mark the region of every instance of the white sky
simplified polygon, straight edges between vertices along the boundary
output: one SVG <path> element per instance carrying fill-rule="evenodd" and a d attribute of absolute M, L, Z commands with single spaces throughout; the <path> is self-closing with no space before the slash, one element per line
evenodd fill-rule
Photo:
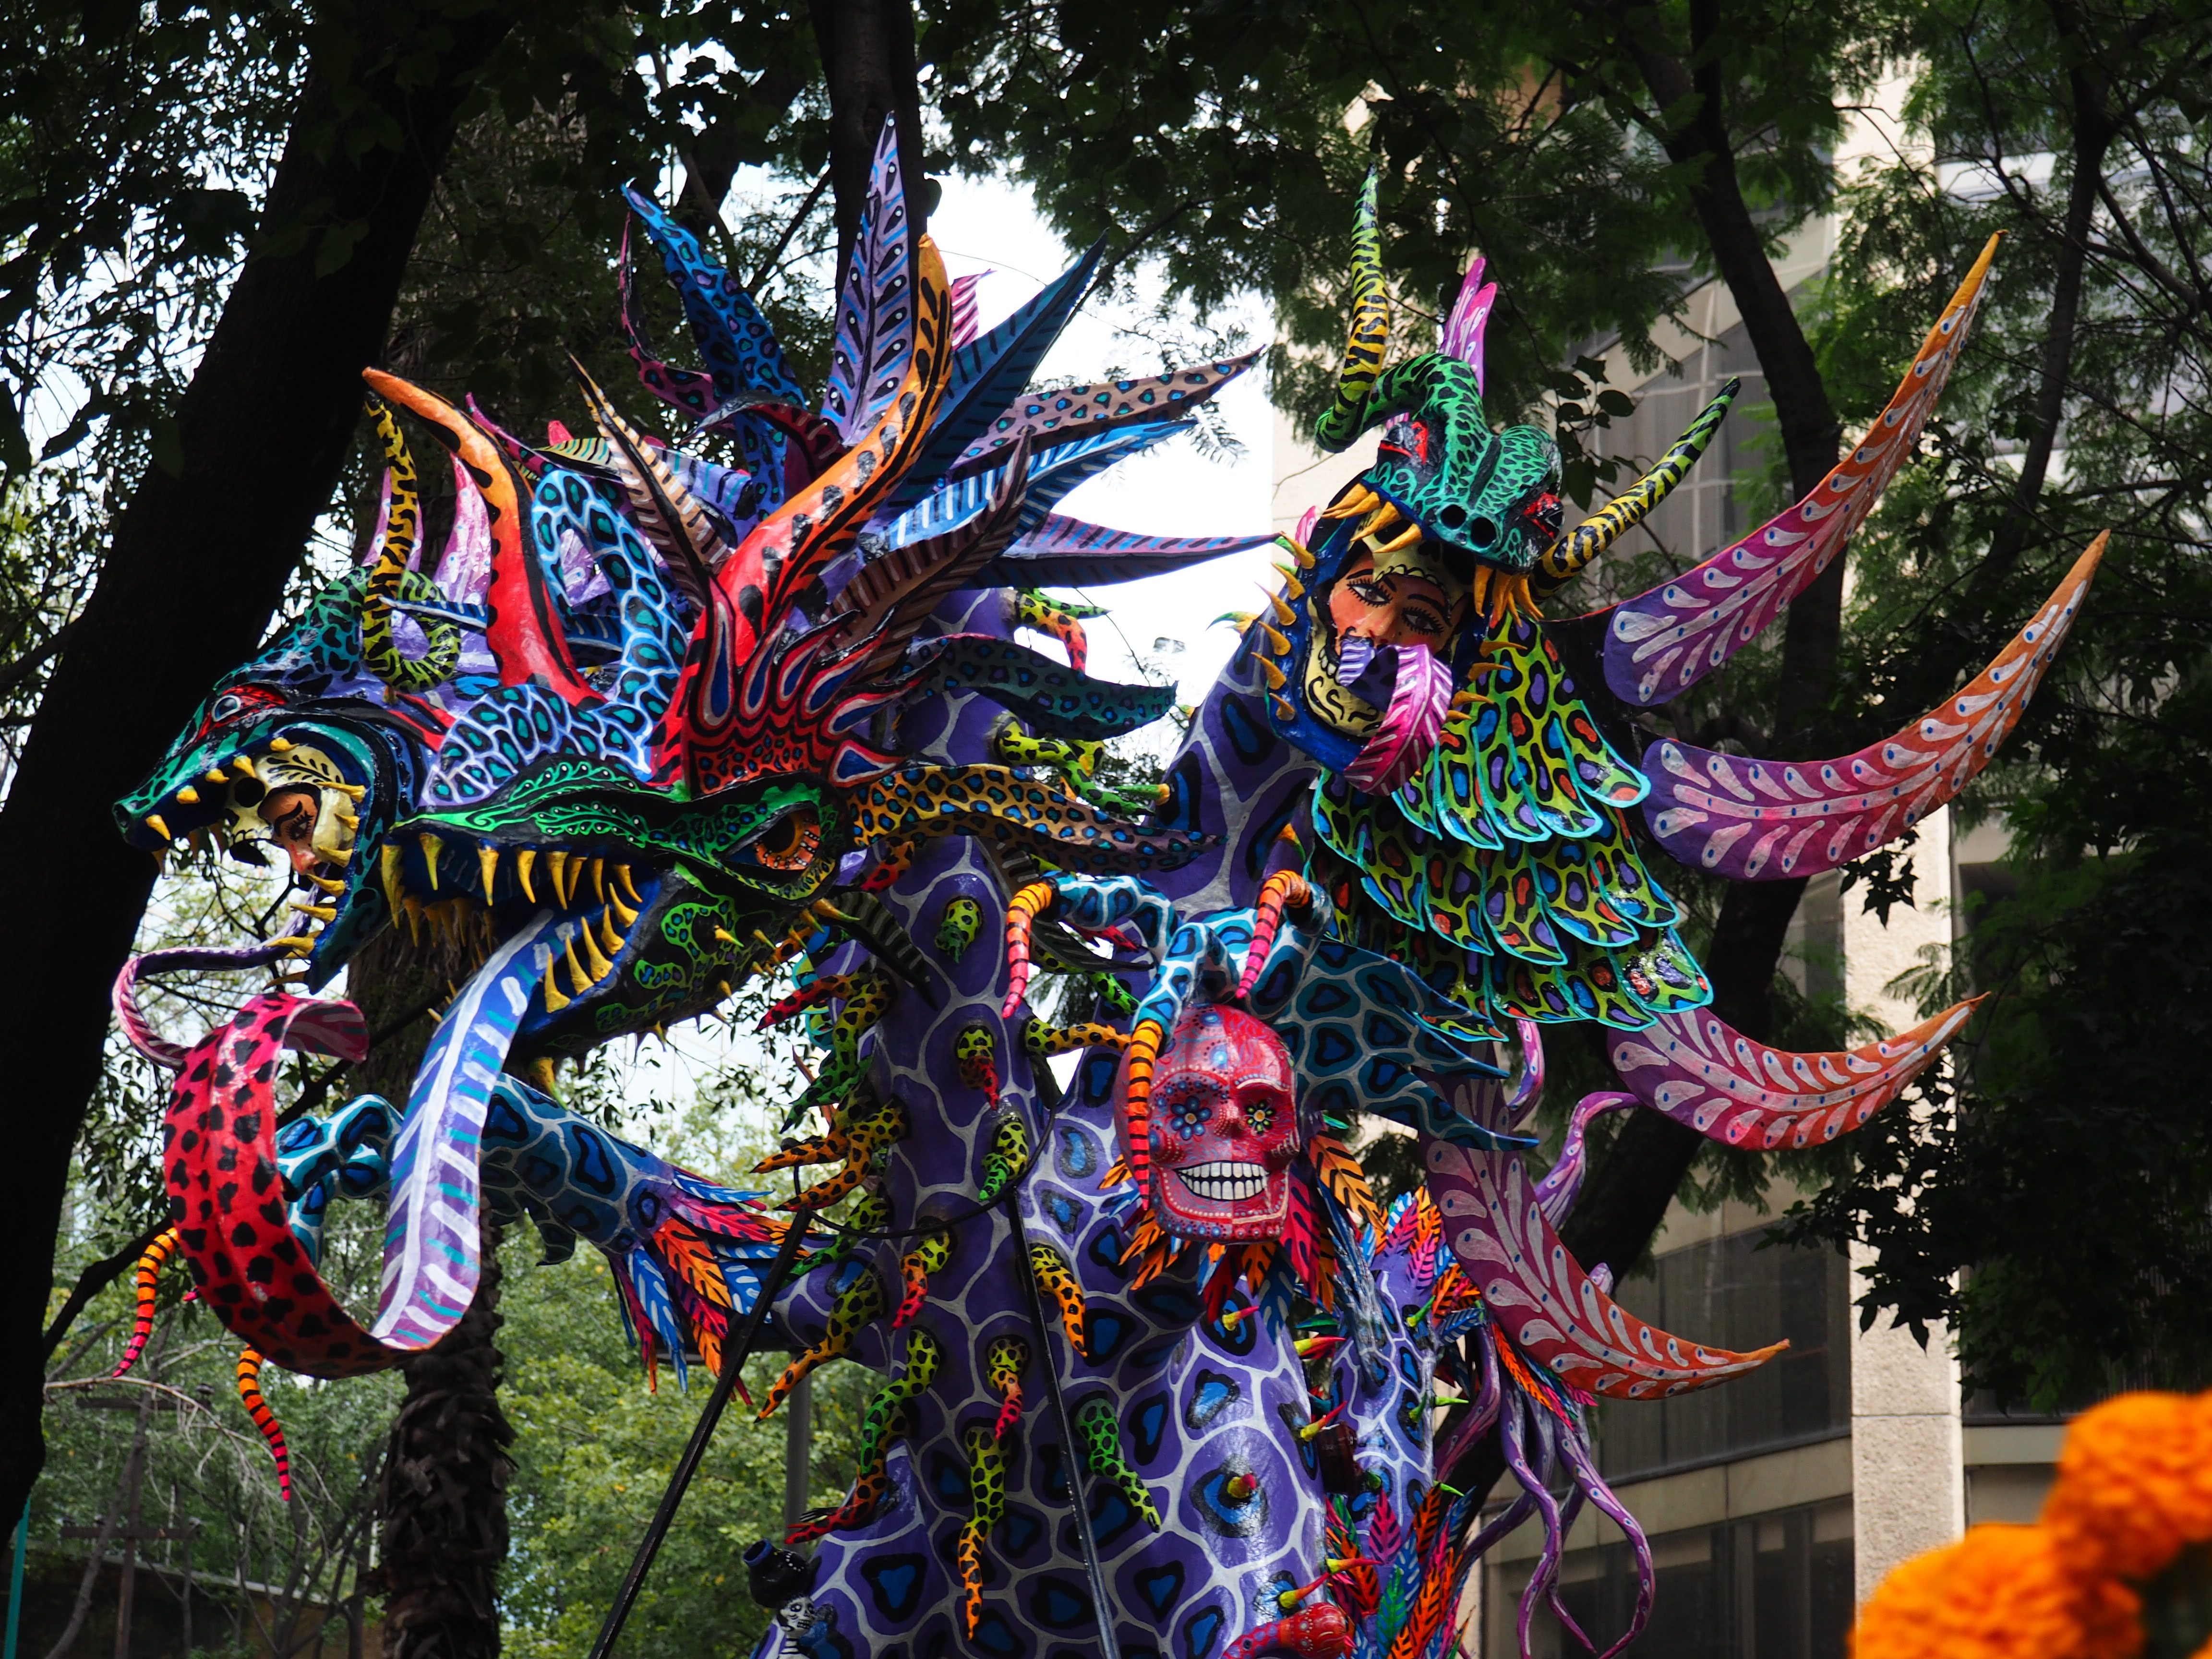
<path fill-rule="evenodd" d="M 1215 398 L 1245 453 L 1233 460 L 1211 460 L 1182 437 L 1113 467 L 1070 494 L 1057 510 L 1115 528 L 1176 535 L 1254 534 L 1269 529 L 1273 420 L 1257 365 Z M 1114 613 L 1089 623 L 1091 675 L 1104 679 L 1139 679 L 1130 648 L 1152 657 L 1156 639 L 1182 641 L 1182 653 L 1160 653 L 1162 668 L 1178 676 L 1183 702 L 1199 702 L 1235 648 L 1232 629 L 1206 624 L 1223 612 L 1260 609 L 1258 583 L 1271 578 L 1271 554 L 1263 547 L 1172 574 L 1093 591 L 1089 597 Z M 1027 191 L 1016 183 L 948 179 L 929 228 L 952 277 L 990 269 L 979 293 L 981 325 L 988 328 L 1063 270 L 1073 257 L 1032 209 Z M 1152 342 L 1116 334 L 1117 328 L 1142 322 L 1159 289 L 1139 272 L 1139 304 L 1094 299 L 1079 309 L 1041 368 L 1040 379 L 1097 379 L 1109 365 L 1146 374 L 1161 371 Z M 1251 348 L 1266 344 L 1273 329 L 1257 296 L 1243 296 L 1208 320 L 1216 326 L 1242 324 Z"/>

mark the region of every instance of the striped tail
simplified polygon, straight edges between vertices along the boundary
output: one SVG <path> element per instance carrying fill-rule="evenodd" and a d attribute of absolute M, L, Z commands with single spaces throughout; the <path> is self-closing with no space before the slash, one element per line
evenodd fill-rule
<path fill-rule="evenodd" d="M 155 1236 L 141 1255 L 136 1268 L 136 1312 L 133 1329 L 124 1353 L 111 1376 L 121 1377 L 133 1367 L 148 1341 L 155 1319 L 156 1286 L 160 1272 L 180 1242 L 178 1227 L 172 1225 Z"/>
<path fill-rule="evenodd" d="M 260 1352 L 250 1346 L 241 1350 L 236 1370 L 236 1383 L 239 1395 L 271 1452 L 276 1468 L 281 1499 L 289 1503 L 292 1496 L 289 1449 L 282 1427 L 259 1388 L 259 1377 L 264 1362 Z"/>

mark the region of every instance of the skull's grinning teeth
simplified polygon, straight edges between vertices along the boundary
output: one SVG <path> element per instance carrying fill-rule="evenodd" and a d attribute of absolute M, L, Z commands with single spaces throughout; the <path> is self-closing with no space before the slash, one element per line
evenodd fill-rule
<path fill-rule="evenodd" d="M 1193 1196 L 1212 1202 L 1237 1202 L 1258 1197 L 1267 1188 L 1267 1170 L 1259 1164 L 1232 1162 L 1211 1162 L 1171 1171 Z"/>

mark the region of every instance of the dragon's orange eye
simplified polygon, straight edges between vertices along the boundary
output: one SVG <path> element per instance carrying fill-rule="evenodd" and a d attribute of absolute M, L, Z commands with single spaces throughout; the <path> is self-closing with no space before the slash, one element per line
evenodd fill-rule
<path fill-rule="evenodd" d="M 820 842 L 821 829 L 818 818 L 811 810 L 793 812 L 770 827 L 750 848 L 757 862 L 779 871 L 803 869 L 813 860 Z"/>

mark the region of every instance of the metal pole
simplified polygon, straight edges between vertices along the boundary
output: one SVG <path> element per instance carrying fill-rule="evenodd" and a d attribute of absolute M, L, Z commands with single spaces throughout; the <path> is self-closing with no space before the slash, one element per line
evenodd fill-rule
<path fill-rule="evenodd" d="M 590 1653 L 590 1659 L 607 1659 L 617 1638 L 728 1401 L 777 1294 L 786 1283 L 810 1226 L 810 1218 L 803 1214 L 793 1218 L 738 1339 L 725 1347 L 722 1368 L 693 1433 Z"/>
<path fill-rule="evenodd" d="M 29 1506 L 27 1498 L 15 1534 L 10 1594 L 5 1631 L 4 1659 L 16 1659 L 24 1583 Z"/>
<path fill-rule="evenodd" d="M 808 1506 L 811 1496 L 811 1373 L 803 1376 L 787 1396 L 783 1408 L 786 1419 L 784 1522 L 787 1536 L 797 1526 Z"/>

